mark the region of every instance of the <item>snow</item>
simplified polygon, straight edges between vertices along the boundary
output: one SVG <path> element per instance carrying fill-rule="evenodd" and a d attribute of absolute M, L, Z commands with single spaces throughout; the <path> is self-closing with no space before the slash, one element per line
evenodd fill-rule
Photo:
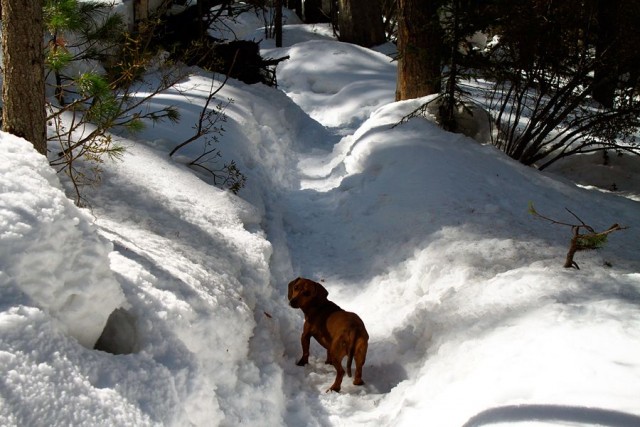
<path fill-rule="evenodd" d="M 167 152 L 192 134 L 192 127 L 211 85 L 211 75 L 197 68 L 176 88 L 153 99 L 153 106 L 177 105 L 184 119 L 179 125 L 157 124 L 136 137 L 118 136 L 127 149 L 122 161 L 104 163 L 101 185 L 84 190 L 90 209 L 77 209 L 64 193 L 73 194 L 65 177 L 57 175 L 25 141 L 0 133 L 0 281 L 0 425 L 335 426 L 475 426 L 640 425 L 640 243 L 634 221 L 639 217 L 638 158 L 612 158 L 605 172 L 594 157 L 575 158 L 543 173 L 514 162 L 494 148 L 442 130 L 429 120 L 415 118 L 400 126 L 393 126 L 426 99 L 394 102 L 395 65 L 382 53 L 334 41 L 326 27 L 298 25 L 285 27 L 285 47 L 276 49 L 270 40 L 262 41 L 264 57 L 292 56 L 278 67 L 278 89 L 229 80 L 217 99 L 232 98 L 219 147 L 225 160 L 235 160 L 249 180 L 238 196 L 212 186 L 207 178 L 184 165 L 203 150 L 202 144 L 191 144 L 170 159 Z M 361 388 L 345 379 L 341 393 L 324 393 L 335 376 L 318 344 L 312 343 L 310 365 L 298 368 L 302 313 L 287 306 L 286 284 L 299 275 L 322 281 L 333 301 L 363 318 L 371 337 Z M 603 250 L 577 253 L 580 270 L 561 268 L 572 230 L 536 219 L 526 211 L 531 201 L 540 212 L 563 221 L 574 221 L 566 207 L 600 231 L 616 223 L 630 227 L 612 234 Z M 132 342 L 132 351 L 116 355 L 92 349 L 109 316 L 118 307 L 123 308 L 111 323 L 120 339 Z M 609 192 L 608 176 L 621 191 Z"/>
<path fill-rule="evenodd" d="M 2 225 L 0 255 L 3 267 L 1 276 L 3 296 L 2 301 L 21 301 L 23 297 L 41 307 L 61 323 L 62 329 L 85 346 L 92 347 L 101 334 L 110 313 L 125 302 L 124 296 L 109 266 L 108 255 L 112 250 L 112 245 L 97 235 L 87 214 L 82 212 L 65 196 L 55 173 L 49 166 L 43 156 L 32 156 L 33 147 L 27 142 L 2 133 L 0 140 L 2 148 L 0 221 Z"/>
<path fill-rule="evenodd" d="M 331 128 L 344 128 L 365 119 L 368 113 L 385 104 L 395 96 L 395 66 L 389 57 L 355 45 L 327 40 L 313 40 L 299 43 L 284 51 L 294 59 L 284 62 L 278 69 L 279 86 L 314 119 Z M 271 54 L 275 57 L 282 56 Z"/>

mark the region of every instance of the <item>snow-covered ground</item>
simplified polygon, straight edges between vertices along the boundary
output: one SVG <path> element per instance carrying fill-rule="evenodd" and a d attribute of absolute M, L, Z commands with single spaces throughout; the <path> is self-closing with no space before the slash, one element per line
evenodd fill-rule
<path fill-rule="evenodd" d="M 188 146 L 173 160 L 167 153 L 193 132 L 191 128 L 211 85 L 210 74 L 196 70 L 180 87 L 154 99 L 156 105 L 178 105 L 185 120 L 179 125 L 155 125 L 134 139 L 120 139 L 128 149 L 121 162 L 105 163 L 102 184 L 84 192 L 91 209 L 78 210 L 62 193 L 65 186 L 29 144 L 5 133 L 0 135 L 0 426 L 164 425 L 169 426 L 381 426 L 598 425 L 624 427 L 640 425 L 640 260 L 638 160 L 627 157 L 606 167 L 575 159 L 546 174 L 520 165 L 493 148 L 442 130 L 428 120 L 414 119 L 401 126 L 392 127 L 425 100 L 394 103 L 395 65 L 381 53 L 334 41 L 326 27 L 293 25 L 284 28 L 285 48 L 263 42 L 265 57 L 292 56 L 278 67 L 279 89 L 229 80 L 218 98 L 233 98 L 220 147 L 225 159 L 234 159 L 249 181 L 238 197 L 213 187 L 183 163 L 202 151 L 202 146 Z M 286 283 L 300 275 L 323 281 L 331 300 L 363 317 L 371 338 L 362 388 L 345 379 L 341 393 L 324 393 L 335 374 L 314 342 L 310 366 L 298 367 L 302 313 L 287 306 Z M 630 227 L 612 234 L 603 250 L 577 253 L 580 270 L 561 268 L 572 230 L 537 219 L 527 212 L 530 201 L 542 213 L 563 221 L 573 221 L 566 207 L 598 230 L 616 223 Z M 132 353 L 116 355 L 92 349 L 108 315 L 118 306 L 126 310 L 114 323 L 120 327 L 118 342 L 132 347 Z M 593 183 L 607 188 L 609 178 L 622 191 L 614 193 L 594 188 Z"/>

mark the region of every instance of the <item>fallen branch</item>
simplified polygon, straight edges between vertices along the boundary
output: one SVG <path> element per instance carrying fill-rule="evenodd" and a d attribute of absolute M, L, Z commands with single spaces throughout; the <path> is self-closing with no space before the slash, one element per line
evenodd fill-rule
<path fill-rule="evenodd" d="M 597 233 L 593 228 L 587 224 L 569 209 L 565 208 L 572 216 L 578 220 L 580 224 L 574 224 L 558 221 L 543 215 L 537 212 L 531 202 L 529 205 L 529 213 L 539 218 L 558 225 L 568 226 L 572 228 L 572 236 L 567 254 L 565 259 L 564 268 L 574 268 L 579 269 L 578 264 L 573 260 L 576 252 L 584 250 L 592 250 L 602 248 L 606 242 L 608 235 L 615 231 L 627 229 L 618 224 L 614 224 L 606 230 Z M 588 232 L 580 232 L 584 230 Z"/>
<path fill-rule="evenodd" d="M 286 56 L 278 58 L 267 58 L 263 59 L 262 64 L 264 66 L 272 66 L 276 65 L 276 66 L 281 62 L 290 59 L 290 55 L 286 55 Z"/>

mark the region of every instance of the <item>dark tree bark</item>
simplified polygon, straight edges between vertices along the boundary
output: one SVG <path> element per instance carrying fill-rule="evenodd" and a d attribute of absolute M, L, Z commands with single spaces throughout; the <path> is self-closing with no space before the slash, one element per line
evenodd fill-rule
<path fill-rule="evenodd" d="M 338 21 L 340 40 L 346 42 L 357 44 L 366 47 L 370 47 L 384 43 L 386 39 L 382 17 L 382 12 L 379 0 L 339 0 L 338 3 L 339 8 Z"/>
<path fill-rule="evenodd" d="M 604 106 L 609 108 L 613 108 L 618 72 L 616 61 L 617 56 L 616 49 L 617 27 L 619 12 L 619 6 L 617 2 L 598 0 L 598 10 L 597 14 L 598 28 L 596 46 L 597 67 L 594 76 L 595 82 L 593 92 L 593 98 Z"/>
<path fill-rule="evenodd" d="M 275 28 L 275 39 L 276 47 L 282 47 L 283 23 L 282 6 L 283 8 L 282 0 L 275 0 L 274 4 L 275 12 L 274 26 Z"/>
<path fill-rule="evenodd" d="M 398 73 L 396 95 L 396 100 L 402 100 L 420 97 L 440 92 L 441 84 L 442 30 L 439 22 L 438 9 L 440 1 L 428 0 L 398 0 Z"/>
<path fill-rule="evenodd" d="M 640 66 L 640 54 L 637 46 L 637 42 L 640 35 L 640 4 L 639 0 L 613 1 L 597 0 L 597 14 L 596 67 L 594 75 L 594 80 L 593 98 L 606 107 L 613 108 L 619 90 L 625 90 L 637 89 Z"/>
<path fill-rule="evenodd" d="M 322 8 L 322 0 L 304 0 L 304 23 L 317 23 L 328 22 L 329 18 L 324 12 Z"/>
<path fill-rule="evenodd" d="M 26 139 L 32 143 L 38 152 L 47 155 L 46 130 L 43 39 L 44 35 L 43 18 L 43 0 L 1 0 L 3 37 L 2 44 L 4 59 L 2 92 L 3 106 L 3 130 Z"/>
<path fill-rule="evenodd" d="M 287 8 L 294 11 L 298 17 L 302 19 L 303 18 L 302 7 L 302 0 L 287 0 Z"/>

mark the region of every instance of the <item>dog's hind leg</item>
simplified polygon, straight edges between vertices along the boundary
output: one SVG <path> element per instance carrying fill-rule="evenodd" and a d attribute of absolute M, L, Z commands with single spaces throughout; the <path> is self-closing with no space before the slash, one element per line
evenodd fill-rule
<path fill-rule="evenodd" d="M 330 348 L 331 363 L 336 370 L 336 378 L 333 384 L 326 392 L 332 391 L 339 392 L 341 388 L 341 384 L 344 376 L 345 371 L 342 366 L 342 361 L 344 357 L 348 354 L 348 350 L 347 345 L 348 341 L 344 340 L 344 336 L 338 339 L 333 341 Z"/>
<path fill-rule="evenodd" d="M 357 334 L 352 329 L 349 334 L 349 340 L 348 357 L 346 366 L 347 372 L 348 377 L 352 377 L 352 364 L 354 356 L 355 349 L 357 341 Z"/>
<path fill-rule="evenodd" d="M 356 368 L 355 371 L 355 375 L 353 383 L 355 385 L 362 385 L 365 383 L 362 379 L 362 372 L 363 366 L 366 360 L 366 355 L 368 347 L 368 343 L 366 339 L 359 337 L 356 342 L 355 346 L 354 355 Z"/>
<path fill-rule="evenodd" d="M 334 360 L 333 365 L 337 371 L 335 381 L 327 391 L 328 392 L 332 391 L 339 392 L 340 392 L 342 380 L 345 372 L 343 368 L 342 367 L 341 362 L 341 358 L 337 360 Z"/>

